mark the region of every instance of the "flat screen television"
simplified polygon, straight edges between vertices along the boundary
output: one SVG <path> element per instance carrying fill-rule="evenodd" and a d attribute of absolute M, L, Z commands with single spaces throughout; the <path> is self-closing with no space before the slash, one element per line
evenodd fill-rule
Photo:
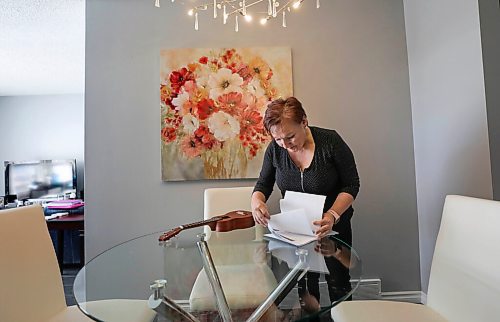
<path fill-rule="evenodd" d="M 18 162 L 14 161 L 5 161 L 5 190 L 7 195 L 17 195 L 18 200 L 33 199 L 46 199 L 55 198 L 62 194 L 72 193 L 76 193 L 76 186 L 77 182 L 76 173 L 76 159 L 70 159 L 68 160 L 49 160 L 27 161 Z"/>

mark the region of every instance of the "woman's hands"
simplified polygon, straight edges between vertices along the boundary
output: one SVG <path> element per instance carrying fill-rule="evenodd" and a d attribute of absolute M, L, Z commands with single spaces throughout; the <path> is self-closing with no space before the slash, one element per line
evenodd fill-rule
<path fill-rule="evenodd" d="M 267 206 L 265 202 L 265 198 L 263 194 L 261 192 L 257 191 L 252 194 L 251 204 L 252 214 L 255 221 L 257 223 L 264 226 L 267 226 L 270 216 Z"/>
<path fill-rule="evenodd" d="M 325 213 L 322 219 L 313 222 L 314 226 L 315 225 L 320 227 L 315 232 L 318 237 L 318 239 L 320 239 L 328 235 L 332 230 L 335 220 L 331 214 L 329 213 Z"/>

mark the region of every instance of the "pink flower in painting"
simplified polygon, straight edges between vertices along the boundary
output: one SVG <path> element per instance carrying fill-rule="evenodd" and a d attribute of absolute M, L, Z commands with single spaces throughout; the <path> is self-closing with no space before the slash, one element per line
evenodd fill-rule
<path fill-rule="evenodd" d="M 201 141 L 196 139 L 196 137 L 192 136 L 186 136 L 181 142 L 180 146 L 183 153 L 187 158 L 194 158 L 200 156 L 203 150 L 203 146 L 201 143 Z"/>

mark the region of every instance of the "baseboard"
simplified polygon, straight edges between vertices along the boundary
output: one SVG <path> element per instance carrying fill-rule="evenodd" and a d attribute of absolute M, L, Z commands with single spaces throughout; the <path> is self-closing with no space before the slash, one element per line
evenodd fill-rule
<path fill-rule="evenodd" d="M 381 299 L 384 300 L 396 301 L 413 303 L 420 304 L 425 304 L 426 302 L 426 297 L 427 297 L 425 293 L 421 291 L 401 291 L 397 292 L 382 292 L 381 295 Z"/>

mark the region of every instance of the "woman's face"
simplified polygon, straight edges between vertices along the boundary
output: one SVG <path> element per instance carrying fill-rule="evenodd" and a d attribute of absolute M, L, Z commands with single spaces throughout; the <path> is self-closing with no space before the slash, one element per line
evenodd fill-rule
<path fill-rule="evenodd" d="M 293 120 L 288 118 L 283 118 L 281 123 L 271 128 L 271 134 L 273 138 L 280 147 L 285 148 L 289 152 L 297 152 L 303 149 L 306 142 L 307 136 L 307 121 L 305 118 L 301 123 L 297 123 Z"/>

